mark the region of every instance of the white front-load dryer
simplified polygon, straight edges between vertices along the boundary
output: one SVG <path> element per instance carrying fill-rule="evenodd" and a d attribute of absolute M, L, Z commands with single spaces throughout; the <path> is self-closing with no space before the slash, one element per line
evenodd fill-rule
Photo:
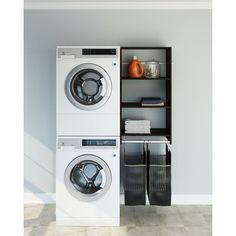
<path fill-rule="evenodd" d="M 56 100 L 57 106 L 57 135 L 84 135 L 119 136 L 120 130 L 120 47 L 57 47 L 57 95 Z"/>
<path fill-rule="evenodd" d="M 109 137 L 92 138 L 88 137 L 58 137 L 57 140 L 56 165 L 56 218 L 57 224 L 69 225 L 92 226 L 119 226 L 120 222 L 120 203 L 119 199 L 120 177 L 120 169 L 119 138 Z"/>

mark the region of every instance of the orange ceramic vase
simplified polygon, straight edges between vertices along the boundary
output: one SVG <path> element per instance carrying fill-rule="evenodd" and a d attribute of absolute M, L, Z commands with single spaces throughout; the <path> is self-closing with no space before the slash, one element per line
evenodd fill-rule
<path fill-rule="evenodd" d="M 144 72 L 144 68 L 143 66 L 136 56 L 134 56 L 132 61 L 129 63 L 128 70 L 128 76 L 132 78 L 139 78 L 143 77 Z"/>

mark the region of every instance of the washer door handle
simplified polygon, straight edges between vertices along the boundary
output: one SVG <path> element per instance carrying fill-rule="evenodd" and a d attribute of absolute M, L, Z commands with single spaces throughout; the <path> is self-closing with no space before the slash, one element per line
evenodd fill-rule
<path fill-rule="evenodd" d="M 106 93 L 107 89 L 106 84 L 106 82 L 104 78 L 101 78 L 100 80 L 102 84 L 102 88 L 101 95 L 102 96 L 104 97 Z"/>

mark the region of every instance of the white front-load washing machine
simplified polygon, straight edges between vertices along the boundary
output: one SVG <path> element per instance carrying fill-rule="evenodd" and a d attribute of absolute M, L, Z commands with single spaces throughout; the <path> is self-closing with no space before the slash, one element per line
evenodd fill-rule
<path fill-rule="evenodd" d="M 120 47 L 57 47 L 57 92 L 56 102 L 57 104 L 57 135 L 82 135 L 99 136 L 119 136 L 120 130 Z"/>
<path fill-rule="evenodd" d="M 120 203 L 119 199 L 120 179 L 120 161 L 119 148 L 120 142 L 119 138 L 109 137 L 92 138 L 88 137 L 58 137 L 57 140 L 56 165 L 56 218 L 57 224 L 88 226 L 119 226 L 120 222 Z"/>

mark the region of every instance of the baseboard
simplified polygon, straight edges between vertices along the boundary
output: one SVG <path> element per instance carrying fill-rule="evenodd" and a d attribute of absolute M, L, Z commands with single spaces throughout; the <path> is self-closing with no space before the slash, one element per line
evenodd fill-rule
<path fill-rule="evenodd" d="M 212 195 L 206 195 L 208 194 L 200 195 L 202 194 L 188 195 L 183 195 L 175 194 L 177 195 L 172 195 L 172 204 L 175 205 L 212 205 Z"/>
<path fill-rule="evenodd" d="M 172 204 L 175 205 L 211 205 L 212 203 L 212 195 L 174 195 L 176 194 L 172 195 Z M 55 203 L 55 193 L 25 193 L 24 196 L 24 203 L 27 204 L 51 204 Z M 120 196 L 120 203 L 123 204 L 124 204 L 124 196 L 122 193 Z M 147 199 L 147 203 L 148 205 L 148 201 Z"/>
<path fill-rule="evenodd" d="M 174 205 L 212 205 L 212 195 L 177 195 L 173 194 L 172 197 L 171 204 Z M 124 204 L 124 194 L 121 194 L 120 197 L 120 203 L 123 204 Z M 146 195 L 146 202 L 147 206 L 149 203 L 148 198 Z"/>

